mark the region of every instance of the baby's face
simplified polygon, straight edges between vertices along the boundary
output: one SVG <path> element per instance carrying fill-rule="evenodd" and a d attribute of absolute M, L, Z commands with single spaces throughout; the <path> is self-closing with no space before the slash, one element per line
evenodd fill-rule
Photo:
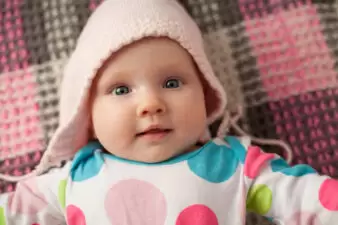
<path fill-rule="evenodd" d="M 92 91 L 92 102 L 91 107 L 93 130 L 94 134 L 106 150 L 119 157 L 132 160 L 146 162 L 160 162 L 192 149 L 205 130 L 207 125 L 203 89 L 196 68 L 190 55 L 175 42 L 168 39 L 147 39 L 137 42 L 118 52 L 102 70 L 93 84 Z"/>

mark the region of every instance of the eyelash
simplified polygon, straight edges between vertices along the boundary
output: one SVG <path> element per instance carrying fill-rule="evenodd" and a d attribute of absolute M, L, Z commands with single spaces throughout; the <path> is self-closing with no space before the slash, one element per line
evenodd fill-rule
<path fill-rule="evenodd" d="M 166 79 L 164 83 L 163 84 L 164 89 L 166 85 L 169 81 L 173 81 L 174 80 L 179 82 L 179 87 L 176 88 L 178 88 L 182 85 L 184 84 L 182 80 L 182 79 L 175 77 L 171 77 L 167 79 Z"/>
<path fill-rule="evenodd" d="M 116 85 L 115 85 L 108 89 L 107 93 L 110 94 L 112 94 L 117 88 L 126 87 L 130 90 L 129 86 L 124 84 L 118 84 Z M 185 84 L 184 80 L 180 79 L 182 78 L 176 77 L 170 77 L 166 79 L 165 79 L 162 86 L 165 87 L 166 83 L 169 81 L 173 80 L 177 80 L 180 84 L 181 85 Z M 126 94 L 128 94 L 132 91 L 130 91 Z"/>
<path fill-rule="evenodd" d="M 130 94 L 131 90 L 128 85 L 120 83 L 118 84 L 116 84 L 114 85 L 109 88 L 108 87 L 107 94 L 112 95 L 112 94 L 115 95 L 117 94 L 114 94 L 114 91 L 119 88 L 123 87 L 127 87 L 129 91 L 128 94 L 129 92 Z"/>
<path fill-rule="evenodd" d="M 115 84 L 108 87 L 110 88 L 107 88 L 106 94 L 112 94 L 114 90 L 115 90 L 120 87 L 125 87 L 123 86 L 128 87 L 128 85 L 121 83 L 117 83 L 119 84 Z"/>

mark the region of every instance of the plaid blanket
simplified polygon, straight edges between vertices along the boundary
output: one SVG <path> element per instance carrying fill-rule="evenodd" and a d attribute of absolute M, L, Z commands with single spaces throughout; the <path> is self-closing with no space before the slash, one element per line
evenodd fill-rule
<path fill-rule="evenodd" d="M 320 172 L 338 178 L 338 112 L 337 107 L 338 91 L 337 86 L 338 40 L 338 3 L 331 0 L 180 0 L 188 11 L 196 20 L 203 32 L 207 52 L 216 73 L 220 78 L 229 97 L 229 109 L 234 110 L 239 103 L 245 107 L 243 122 L 249 132 L 259 137 L 282 139 L 292 145 L 294 156 L 293 163 L 308 163 Z M 75 46 L 77 38 L 87 19 L 100 0 L 0 0 L 0 173 L 19 175 L 30 172 L 38 162 L 46 146 L 58 124 L 58 89 L 64 67 L 71 52 Z M 16 184 L 0 181 L 0 193 L 14 190 Z M 264 223 L 255 217 L 248 220 L 253 224 Z M 278 149 L 265 148 L 269 151 L 278 152 Z"/>

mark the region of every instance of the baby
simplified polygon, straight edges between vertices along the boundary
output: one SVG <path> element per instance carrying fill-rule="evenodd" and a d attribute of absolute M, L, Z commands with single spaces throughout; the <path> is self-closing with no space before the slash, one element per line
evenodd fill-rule
<path fill-rule="evenodd" d="M 203 41 L 199 29 L 183 8 L 174 0 L 106 0 L 93 13 L 80 36 L 78 43 L 65 70 L 61 90 L 60 113 L 60 124 L 35 172 L 18 183 L 16 191 L 0 197 L 0 224 L 38 225 L 109 225 L 244 225 L 246 210 L 258 213 L 280 224 L 293 225 L 334 225 L 338 223 L 338 182 L 326 176 L 320 176 L 311 167 L 304 165 L 290 166 L 277 155 L 264 153 L 260 148 L 253 146 L 247 138 L 226 137 L 208 138 L 208 126 L 223 115 L 226 104 L 225 92 L 214 74 L 203 50 Z M 42 175 L 49 167 L 58 165 L 65 160 L 69 160 L 64 166 Z"/>

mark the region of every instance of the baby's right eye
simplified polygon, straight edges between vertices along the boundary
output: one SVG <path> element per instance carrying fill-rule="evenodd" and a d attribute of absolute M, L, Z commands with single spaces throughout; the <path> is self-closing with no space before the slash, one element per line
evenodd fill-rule
<path fill-rule="evenodd" d="M 126 86 L 119 86 L 115 88 L 114 88 L 112 92 L 114 95 L 124 95 L 129 93 L 130 91 L 130 89 Z"/>

